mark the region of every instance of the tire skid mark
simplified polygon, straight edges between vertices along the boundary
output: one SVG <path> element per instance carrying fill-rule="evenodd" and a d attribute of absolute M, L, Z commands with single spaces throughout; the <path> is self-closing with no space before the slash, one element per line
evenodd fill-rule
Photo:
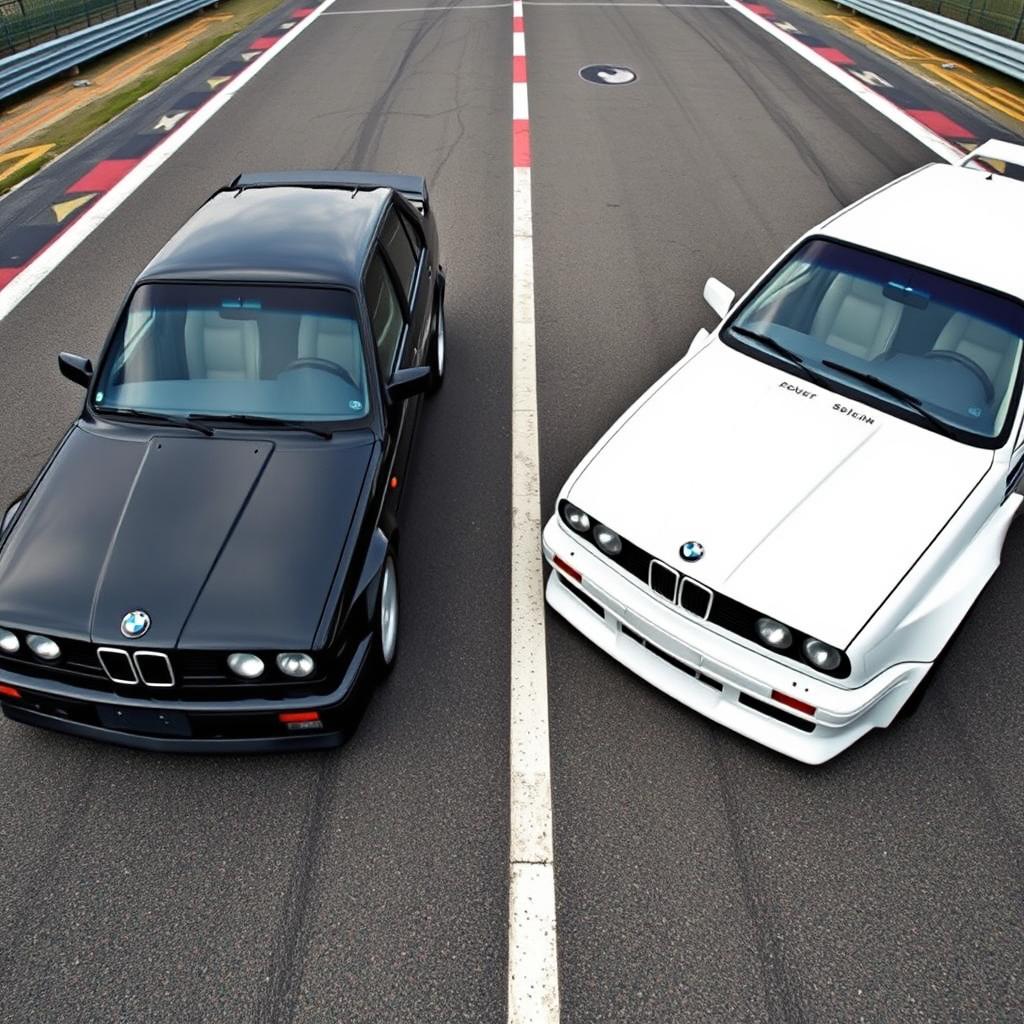
<path fill-rule="evenodd" d="M 380 140 L 380 131 L 384 121 L 384 115 L 390 111 L 392 103 L 401 89 L 409 85 L 416 66 L 434 54 L 443 41 L 439 38 L 435 40 L 432 48 L 421 53 L 417 53 L 427 38 L 446 23 L 451 9 L 447 3 L 441 2 L 435 5 L 441 13 L 438 18 L 418 19 L 413 33 L 385 86 L 363 118 L 362 128 L 338 166 L 362 167 L 369 166 L 376 153 Z"/>
<path fill-rule="evenodd" d="M 793 119 L 782 105 L 769 102 L 767 91 L 760 87 L 767 72 L 719 41 L 712 33 L 705 30 L 699 19 L 688 15 L 684 10 L 669 9 L 674 17 L 683 22 L 728 64 L 749 89 L 767 116 L 789 141 L 803 164 L 823 181 L 839 207 L 845 207 L 860 197 L 860 190 L 849 191 L 843 175 L 833 173 L 808 140 L 803 127 Z M 779 61 L 771 67 L 786 75 L 787 84 L 791 85 L 823 112 L 830 122 L 844 125 L 848 133 L 852 134 L 848 108 L 834 102 L 830 91 L 814 87 L 816 78 L 798 73 L 804 69 L 797 63 Z M 898 154 L 888 154 L 876 133 L 870 133 L 868 149 L 894 178 L 903 173 L 903 164 Z M 754 32 L 750 38 L 756 44 L 762 43 L 763 35 Z M 749 28 L 742 20 L 737 25 L 742 30 Z M 865 116 L 870 116 L 869 108 L 864 107 Z"/>
<path fill-rule="evenodd" d="M 254 1012 L 255 1024 L 285 1024 L 294 1018 L 303 977 L 303 967 L 307 960 L 305 953 L 309 939 L 307 921 L 311 898 L 322 857 L 325 838 L 330 817 L 331 769 L 336 760 L 329 751 L 317 755 L 319 762 L 310 797 L 301 825 L 301 835 L 284 899 L 280 928 L 270 946 L 269 966 L 265 975 L 266 981 L 259 994 Z"/>
<path fill-rule="evenodd" d="M 736 875 L 753 929 L 764 987 L 764 999 L 770 1024 L 812 1024 L 815 1018 L 806 1012 L 791 982 L 791 972 L 787 964 L 785 951 L 780 942 L 781 930 L 776 924 L 768 902 L 756 880 L 756 866 L 744 838 L 741 826 L 742 813 L 733 789 L 734 770 L 725 763 L 723 747 L 725 735 L 721 729 L 714 729 L 711 735 L 710 744 L 723 810 L 723 818 L 728 834 L 731 853 L 736 866 Z"/>

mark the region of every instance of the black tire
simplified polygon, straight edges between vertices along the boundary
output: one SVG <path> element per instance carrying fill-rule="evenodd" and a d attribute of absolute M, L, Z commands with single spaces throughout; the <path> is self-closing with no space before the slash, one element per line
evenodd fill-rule
<path fill-rule="evenodd" d="M 435 393 L 440 389 L 443 383 L 446 369 L 446 321 L 444 305 L 444 294 L 442 290 L 439 300 L 430 362 L 431 374 L 429 389 L 429 393 Z"/>
<path fill-rule="evenodd" d="M 393 552 L 389 550 L 384 561 L 374 614 L 374 628 L 371 644 L 371 654 L 377 679 L 382 679 L 388 676 L 392 670 L 397 659 L 399 634 L 399 617 L 400 605 L 399 600 L 397 566 Z"/>

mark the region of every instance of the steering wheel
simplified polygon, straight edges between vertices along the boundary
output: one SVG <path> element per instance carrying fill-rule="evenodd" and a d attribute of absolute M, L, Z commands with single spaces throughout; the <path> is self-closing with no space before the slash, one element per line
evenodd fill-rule
<path fill-rule="evenodd" d="M 925 358 L 940 358 L 950 360 L 964 366 L 974 374 L 982 385 L 987 403 L 991 403 L 994 398 L 994 385 L 986 372 L 979 364 L 969 357 L 953 350 L 931 350 L 924 354 Z"/>
<path fill-rule="evenodd" d="M 316 357 L 304 357 L 295 360 L 286 367 L 282 374 L 298 369 L 307 368 L 317 369 L 339 377 L 355 388 L 359 387 L 351 376 L 342 366 L 329 360 Z"/>

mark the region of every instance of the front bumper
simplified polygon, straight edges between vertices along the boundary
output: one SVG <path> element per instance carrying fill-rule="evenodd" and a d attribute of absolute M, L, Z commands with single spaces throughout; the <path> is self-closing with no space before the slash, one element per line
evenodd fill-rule
<path fill-rule="evenodd" d="M 651 591 L 608 564 L 552 516 L 543 533 L 544 556 L 551 565 L 556 555 L 583 575 L 582 583 L 567 579 L 558 568 L 553 568 L 546 587 L 547 602 L 590 640 L 643 679 L 690 708 L 748 738 L 804 763 L 819 764 L 839 754 L 870 730 L 888 726 L 932 665 L 918 662 L 895 664 L 856 689 L 844 689 L 800 671 L 798 665 L 781 663 L 738 641 L 709 628 L 706 623 L 661 600 Z M 773 691 L 786 694 L 816 708 L 813 717 L 773 700 Z"/>
<path fill-rule="evenodd" d="M 129 698 L 14 673 L 5 669 L 0 680 L 21 692 L 21 698 L 0 696 L 0 704 L 6 716 L 14 721 L 105 742 L 150 751 L 203 753 L 322 749 L 337 746 L 351 734 L 364 708 L 366 687 L 359 685 L 368 663 L 370 641 L 368 636 L 357 648 L 339 685 L 328 694 L 285 700 L 250 699 L 230 701 L 184 701 Z M 277 719 L 280 712 L 318 711 L 322 727 L 316 730 L 292 732 Z M 116 724 L 119 718 L 128 719 L 137 712 L 152 723 L 122 728 Z"/>

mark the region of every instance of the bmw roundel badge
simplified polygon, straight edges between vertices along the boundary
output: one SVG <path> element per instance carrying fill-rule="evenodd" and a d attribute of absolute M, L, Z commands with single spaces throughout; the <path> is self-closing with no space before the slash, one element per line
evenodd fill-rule
<path fill-rule="evenodd" d="M 694 541 L 688 541 L 681 546 L 680 551 L 680 555 L 685 561 L 692 562 L 700 560 L 704 554 L 704 547 L 700 542 Z"/>
<path fill-rule="evenodd" d="M 143 636 L 149 629 L 151 622 L 149 615 L 144 611 L 136 610 L 126 614 L 122 619 L 120 628 L 123 635 L 129 639 L 137 639 Z"/>

